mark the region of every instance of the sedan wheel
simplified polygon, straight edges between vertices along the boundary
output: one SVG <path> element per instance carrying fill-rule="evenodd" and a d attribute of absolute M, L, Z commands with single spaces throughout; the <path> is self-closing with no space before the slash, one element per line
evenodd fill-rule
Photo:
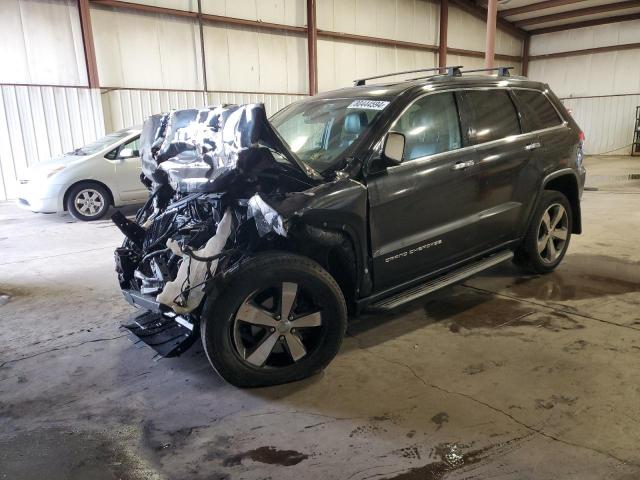
<path fill-rule="evenodd" d="M 92 221 L 97 220 L 105 216 L 109 210 L 111 203 L 112 196 L 108 190 L 102 186 L 94 182 L 81 182 L 71 188 L 66 196 L 66 208 L 71 215 L 78 220 L 85 221 Z"/>
<path fill-rule="evenodd" d="M 80 191 L 74 198 L 74 204 L 79 213 L 87 217 L 95 217 L 100 214 L 105 206 L 105 199 L 99 191 L 88 188 Z"/>

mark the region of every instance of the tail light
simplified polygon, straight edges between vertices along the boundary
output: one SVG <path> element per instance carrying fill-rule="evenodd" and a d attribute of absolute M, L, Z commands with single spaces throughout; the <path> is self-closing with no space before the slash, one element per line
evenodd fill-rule
<path fill-rule="evenodd" d="M 577 155 L 576 162 L 578 167 L 582 169 L 582 165 L 584 154 L 583 147 L 586 137 L 583 131 L 581 130 L 580 129 L 579 136 L 579 144 L 577 150 Z"/>

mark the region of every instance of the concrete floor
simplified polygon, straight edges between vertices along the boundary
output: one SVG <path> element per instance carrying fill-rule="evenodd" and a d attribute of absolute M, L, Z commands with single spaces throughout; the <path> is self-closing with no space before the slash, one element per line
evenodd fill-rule
<path fill-rule="evenodd" d="M 323 374 L 299 383 L 256 390 L 240 390 L 223 383 L 210 368 L 199 344 L 181 358 L 153 362 L 153 351 L 134 347 L 117 328 L 130 310 L 118 291 L 111 253 L 122 237 L 109 222 L 74 223 L 67 217 L 26 213 L 7 203 L 0 206 L 0 479 L 158 479 L 169 478 L 220 479 L 490 479 L 640 479 L 640 236 L 640 181 L 628 180 L 628 173 L 640 173 L 640 159 L 587 159 L 592 174 L 583 199 L 584 235 L 574 237 L 564 263 L 551 276 L 522 276 L 510 263 L 389 315 L 367 316 L 353 322 L 341 353 Z"/>

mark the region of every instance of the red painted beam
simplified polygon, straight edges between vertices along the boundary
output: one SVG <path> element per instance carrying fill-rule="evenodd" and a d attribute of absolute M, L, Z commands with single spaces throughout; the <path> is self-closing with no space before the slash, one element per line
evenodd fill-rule
<path fill-rule="evenodd" d="M 529 51 L 530 53 L 530 36 L 526 36 L 523 42 L 522 70 L 521 68 L 522 76 L 528 76 L 528 69 L 530 58 Z"/>
<path fill-rule="evenodd" d="M 500 10 L 499 12 L 499 16 L 504 17 L 534 12 L 538 12 L 543 9 L 569 5 L 585 1 L 586 0 L 548 0 L 540 2 L 532 4 L 523 6 Z"/>
<path fill-rule="evenodd" d="M 631 0 L 629 1 L 619 2 L 573 10 L 559 13 L 532 17 L 515 22 L 515 25 L 519 27 L 544 23 L 557 21 L 595 14 L 604 13 L 610 13 L 614 11 L 640 7 L 640 0 Z"/>
<path fill-rule="evenodd" d="M 316 19 L 316 0 L 307 0 L 307 32 L 308 54 L 309 95 L 315 95 L 318 91 L 318 76 L 317 53 L 317 39 L 318 35 Z"/>
<path fill-rule="evenodd" d="M 640 19 L 640 13 L 635 13 L 633 14 L 622 15 L 606 18 L 589 20 L 585 21 L 547 27 L 532 30 L 528 31 L 531 35 L 535 35 L 575 29 L 620 22 L 636 20 Z"/>
<path fill-rule="evenodd" d="M 445 67 L 447 63 L 447 45 L 448 23 L 448 0 L 441 0 L 440 3 L 439 40 L 439 56 L 438 67 Z"/>
<path fill-rule="evenodd" d="M 632 43 L 630 44 L 625 44 L 591 48 L 578 50 L 559 52 L 547 54 L 543 54 L 529 57 L 529 60 L 542 60 L 547 59 L 562 58 L 566 57 L 610 52 L 619 51 L 640 49 L 640 43 Z"/>
<path fill-rule="evenodd" d="M 89 0 L 78 0 L 78 4 L 80 21 L 87 74 L 89 88 L 99 88 L 99 81 L 96 57 L 92 31 L 90 12 Z"/>
<path fill-rule="evenodd" d="M 497 0 L 488 0 L 486 24 L 485 60 L 485 68 L 493 68 L 494 64 L 495 46 L 495 38 L 497 22 Z"/>

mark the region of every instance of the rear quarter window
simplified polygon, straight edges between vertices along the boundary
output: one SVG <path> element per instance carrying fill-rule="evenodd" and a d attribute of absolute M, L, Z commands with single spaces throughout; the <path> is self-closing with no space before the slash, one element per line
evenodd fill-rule
<path fill-rule="evenodd" d="M 527 119 L 528 129 L 530 131 L 553 127 L 559 125 L 564 121 L 560 117 L 548 98 L 542 92 L 529 90 L 521 90 L 515 89 L 514 92 L 517 98 L 521 108 Z"/>
<path fill-rule="evenodd" d="M 517 112 L 509 94 L 507 90 L 470 90 L 463 93 L 468 117 L 470 139 L 472 144 L 481 144 L 521 133 L 520 125 Z"/>

